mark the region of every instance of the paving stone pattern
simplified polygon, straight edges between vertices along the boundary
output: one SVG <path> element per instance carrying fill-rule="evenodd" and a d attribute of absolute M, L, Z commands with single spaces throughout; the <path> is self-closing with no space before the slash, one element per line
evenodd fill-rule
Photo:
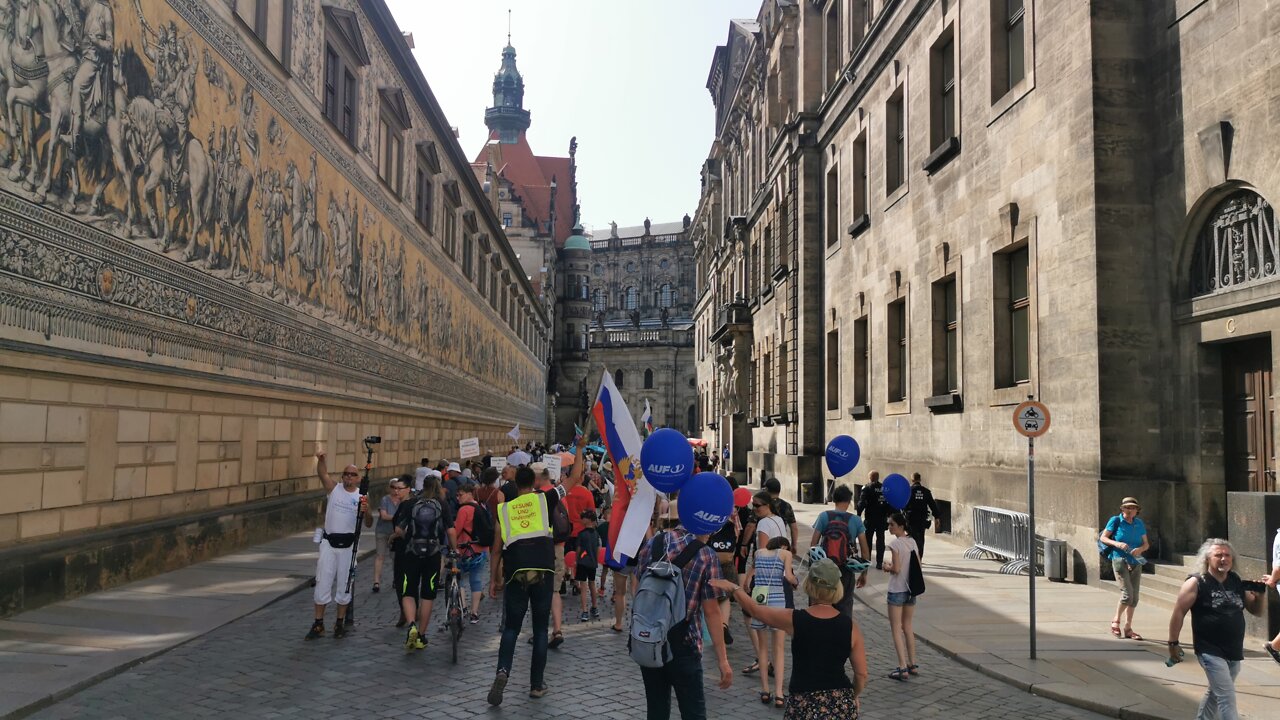
<path fill-rule="evenodd" d="M 370 594 L 367 579 L 357 595 L 358 621 L 346 639 L 333 639 L 331 611 L 325 639 L 303 642 L 313 612 L 308 588 L 73 696 L 33 716 L 39 718 L 140 718 L 185 717 L 300 718 L 387 717 L 477 718 L 503 715 L 522 718 L 645 718 L 644 692 L 638 667 L 625 655 L 625 636 L 611 632 L 608 620 L 579 624 L 577 596 L 565 595 L 572 620 L 565 623 L 567 640 L 560 650 L 551 650 L 547 670 L 548 696 L 537 700 L 527 697 L 530 647 L 521 640 L 502 708 L 490 709 L 485 700 L 496 662 L 500 606 L 486 599 L 481 622 L 464 632 L 459 665 L 450 664 L 447 636 L 433 628 L 427 650 L 407 655 L 401 648 L 403 632 L 393 627 L 397 613 L 393 593 Z M 871 679 L 862 704 L 862 717 L 949 718 L 1098 718 L 1102 716 L 1025 693 L 952 662 L 922 644 L 919 649 L 921 675 L 903 684 L 885 677 L 896 663 L 886 619 L 858 603 L 854 606 L 867 638 Z M 759 679 L 737 673 L 750 662 L 751 652 L 739 617 L 733 626 L 736 642 L 729 652 L 735 675 L 731 690 L 715 688 L 718 672 L 708 650 L 706 681 L 709 718 L 781 718 L 782 712 L 758 701 Z M 925 599 L 920 612 L 929 612 Z M 607 601 L 601 613 L 609 616 Z"/>

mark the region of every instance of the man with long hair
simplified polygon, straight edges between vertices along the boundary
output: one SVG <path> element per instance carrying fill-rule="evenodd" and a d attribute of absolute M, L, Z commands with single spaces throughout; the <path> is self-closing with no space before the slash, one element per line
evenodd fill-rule
<path fill-rule="evenodd" d="M 1242 610 L 1247 609 L 1256 616 L 1261 613 L 1265 586 L 1260 583 L 1244 581 L 1233 571 L 1235 552 L 1230 543 L 1224 539 L 1210 538 L 1199 548 L 1194 566 L 1196 572 L 1187 579 L 1180 590 L 1170 621 L 1168 647 L 1170 660 L 1179 662 L 1183 655 L 1179 642 L 1185 615 L 1191 611 L 1195 654 L 1208 679 L 1208 688 L 1199 705 L 1197 719 L 1219 718 L 1226 720 L 1238 718 L 1234 680 L 1240 671 L 1246 625 Z"/>

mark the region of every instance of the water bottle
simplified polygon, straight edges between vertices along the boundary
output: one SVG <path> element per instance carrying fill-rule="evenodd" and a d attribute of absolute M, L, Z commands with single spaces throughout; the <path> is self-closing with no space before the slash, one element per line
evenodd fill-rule
<path fill-rule="evenodd" d="M 1181 662 L 1185 656 L 1184 652 L 1179 646 L 1176 659 L 1172 657 L 1166 659 L 1165 663 L 1166 667 L 1170 667 Z"/>
<path fill-rule="evenodd" d="M 316 527 L 313 536 L 313 543 L 318 544 L 322 542 L 324 533 L 324 529 L 321 527 Z"/>

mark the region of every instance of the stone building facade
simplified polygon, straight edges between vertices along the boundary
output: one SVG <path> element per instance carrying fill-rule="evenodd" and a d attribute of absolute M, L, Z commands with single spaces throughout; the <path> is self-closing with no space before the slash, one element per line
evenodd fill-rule
<path fill-rule="evenodd" d="M 613 222 L 607 236 L 601 231 L 590 240 L 590 286 L 586 290 L 592 317 L 589 331 L 590 369 L 583 389 L 593 396 L 603 370 L 611 372 L 633 415 L 639 419 L 648 400 L 655 427 L 673 427 L 687 434 L 693 432 L 697 418 L 692 325 L 694 277 L 692 245 L 689 239 L 690 218 L 678 222 L 653 224 L 647 218 L 642 226 L 620 228 Z"/>
<path fill-rule="evenodd" d="M 457 458 L 459 440 L 477 436 L 486 450 L 506 446 L 505 432 L 518 422 L 528 436 L 542 434 L 550 320 L 399 30 L 382 0 L 211 1 L 116 0 L 67 6 L 38 0 L 22 11 L 31 43 L 13 43 L 14 65 L 70 81 L 33 84 L 5 119 L 0 242 L 0 615 L 151 573 L 314 523 L 319 505 L 313 454 L 323 447 L 334 465 L 365 462 L 361 438 L 381 435 L 373 461 L 379 478 L 414 467 L 420 457 Z"/>
<path fill-rule="evenodd" d="M 1069 542 L 1073 578 L 1098 578 L 1093 538 L 1125 494 L 1139 497 L 1159 555 L 1190 551 L 1207 535 L 1229 535 L 1247 558 L 1258 558 L 1276 523 L 1274 384 L 1280 244 L 1271 204 L 1280 192 L 1272 99 L 1277 95 L 1280 8 L 1273 2 L 950 3 L 921 1 L 767 0 L 755 21 L 735 21 L 714 58 L 709 86 L 717 109 L 717 140 L 704 168 L 704 192 L 693 223 L 700 291 L 695 319 L 705 439 L 734 445 L 733 462 L 754 476 L 777 473 L 789 493 L 827 473 L 817 460 L 827 439 L 847 432 L 863 445 L 862 464 L 845 482 L 861 483 L 867 471 L 922 473 L 938 498 L 950 505 L 953 532 L 970 535 L 970 508 L 982 504 L 1024 511 L 1026 446 L 1010 425 L 1013 406 L 1032 395 L 1050 406 L 1053 428 L 1036 446 L 1039 534 Z"/>

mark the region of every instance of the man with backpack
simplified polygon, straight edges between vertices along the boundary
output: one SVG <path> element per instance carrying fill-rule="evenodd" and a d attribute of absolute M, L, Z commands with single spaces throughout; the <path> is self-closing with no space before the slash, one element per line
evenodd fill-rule
<path fill-rule="evenodd" d="M 406 651 L 425 649 L 427 640 L 421 628 L 428 628 L 439 584 L 438 579 L 442 565 L 441 551 L 447 547 L 452 553 L 457 551 L 457 538 L 452 516 L 444 499 L 440 481 L 432 474 L 424 478 L 423 491 L 418 497 L 400 504 L 393 519 L 393 541 L 398 549 L 397 560 L 402 578 L 400 590 L 402 611 L 409 623 L 405 644 Z"/>
<path fill-rule="evenodd" d="M 562 504 L 563 495 L 560 488 L 553 486 L 535 490 L 536 474 L 532 468 L 522 466 L 515 473 L 516 495 L 500 505 L 491 560 L 491 596 L 495 598 L 503 592 L 504 620 L 496 675 L 487 697 L 490 705 L 500 705 L 512 667 L 515 648 L 526 613 L 531 611 L 533 629 L 530 698 L 542 698 L 547 692 L 544 677 L 548 646 L 547 630 L 554 600 L 558 599 L 553 587 L 557 553 L 553 538 L 553 511 Z M 571 489 L 581 482 L 583 468 L 579 464 L 563 485 Z M 585 437 L 580 440 L 579 453 L 586 442 Z"/>
<path fill-rule="evenodd" d="M 476 486 L 469 481 L 464 481 L 459 487 L 458 494 L 460 506 L 454 523 L 459 551 L 458 569 L 461 575 L 460 580 L 466 580 L 471 590 L 471 607 L 468 621 L 473 625 L 479 622 L 479 609 L 484 593 L 484 583 L 488 576 L 489 549 L 494 540 L 494 521 L 487 505 L 476 501 Z"/>
<path fill-rule="evenodd" d="M 836 608 L 843 615 L 851 618 L 855 584 L 855 573 L 846 565 L 853 556 L 866 558 L 870 555 L 865 526 L 860 518 L 848 510 L 854 496 L 852 490 L 848 485 L 839 485 L 832 491 L 833 508 L 822 512 L 815 521 L 811 547 L 821 547 L 828 558 L 832 560 L 840 570 L 844 593 Z M 867 578 L 865 569 L 856 575 L 856 588 L 865 587 Z"/>
<path fill-rule="evenodd" d="M 882 485 L 880 481 L 878 471 L 870 471 L 868 480 L 868 484 L 862 488 L 856 507 L 856 512 L 864 518 L 869 541 L 874 536 L 876 555 L 875 565 L 877 569 L 882 569 L 885 550 L 885 535 L 890 507 L 884 498 Z"/>
<path fill-rule="evenodd" d="M 706 544 L 710 535 L 695 536 L 680 524 L 675 529 L 660 532 L 639 550 L 638 567 L 642 568 L 633 601 L 629 653 L 640 666 L 646 693 L 648 720 L 669 720 L 671 707 L 671 694 L 674 689 L 682 720 L 705 720 L 707 716 L 703 684 L 702 651 L 702 624 L 704 620 L 712 629 L 723 625 L 719 604 L 719 593 L 709 584 L 712 579 L 723 579 L 716 553 Z M 710 632 L 721 676 L 719 687 L 725 690 L 732 685 L 733 672 L 729 662 L 722 632 Z"/>
<path fill-rule="evenodd" d="M 575 539 L 575 580 L 579 590 L 581 606 L 580 622 L 599 619 L 596 595 L 592 589 L 599 564 L 598 554 L 601 548 L 601 540 L 597 530 L 598 517 L 594 509 L 588 508 L 580 512 L 580 521 L 581 527 Z M 588 614 L 588 596 L 590 600 L 590 611 Z"/>
<path fill-rule="evenodd" d="M 538 491 L 550 495 L 555 494 L 559 501 L 550 506 L 550 514 L 555 550 L 554 578 L 561 581 L 561 593 L 565 588 L 564 584 L 569 578 L 565 564 L 566 543 L 571 539 L 573 528 L 566 500 L 571 488 L 567 483 L 558 485 L 554 484 L 550 472 L 542 462 L 531 464 L 536 473 Z M 559 593 L 553 593 L 552 602 L 552 632 L 548 647 L 556 650 L 564 643 L 564 637 L 562 629 L 563 603 Z"/>

